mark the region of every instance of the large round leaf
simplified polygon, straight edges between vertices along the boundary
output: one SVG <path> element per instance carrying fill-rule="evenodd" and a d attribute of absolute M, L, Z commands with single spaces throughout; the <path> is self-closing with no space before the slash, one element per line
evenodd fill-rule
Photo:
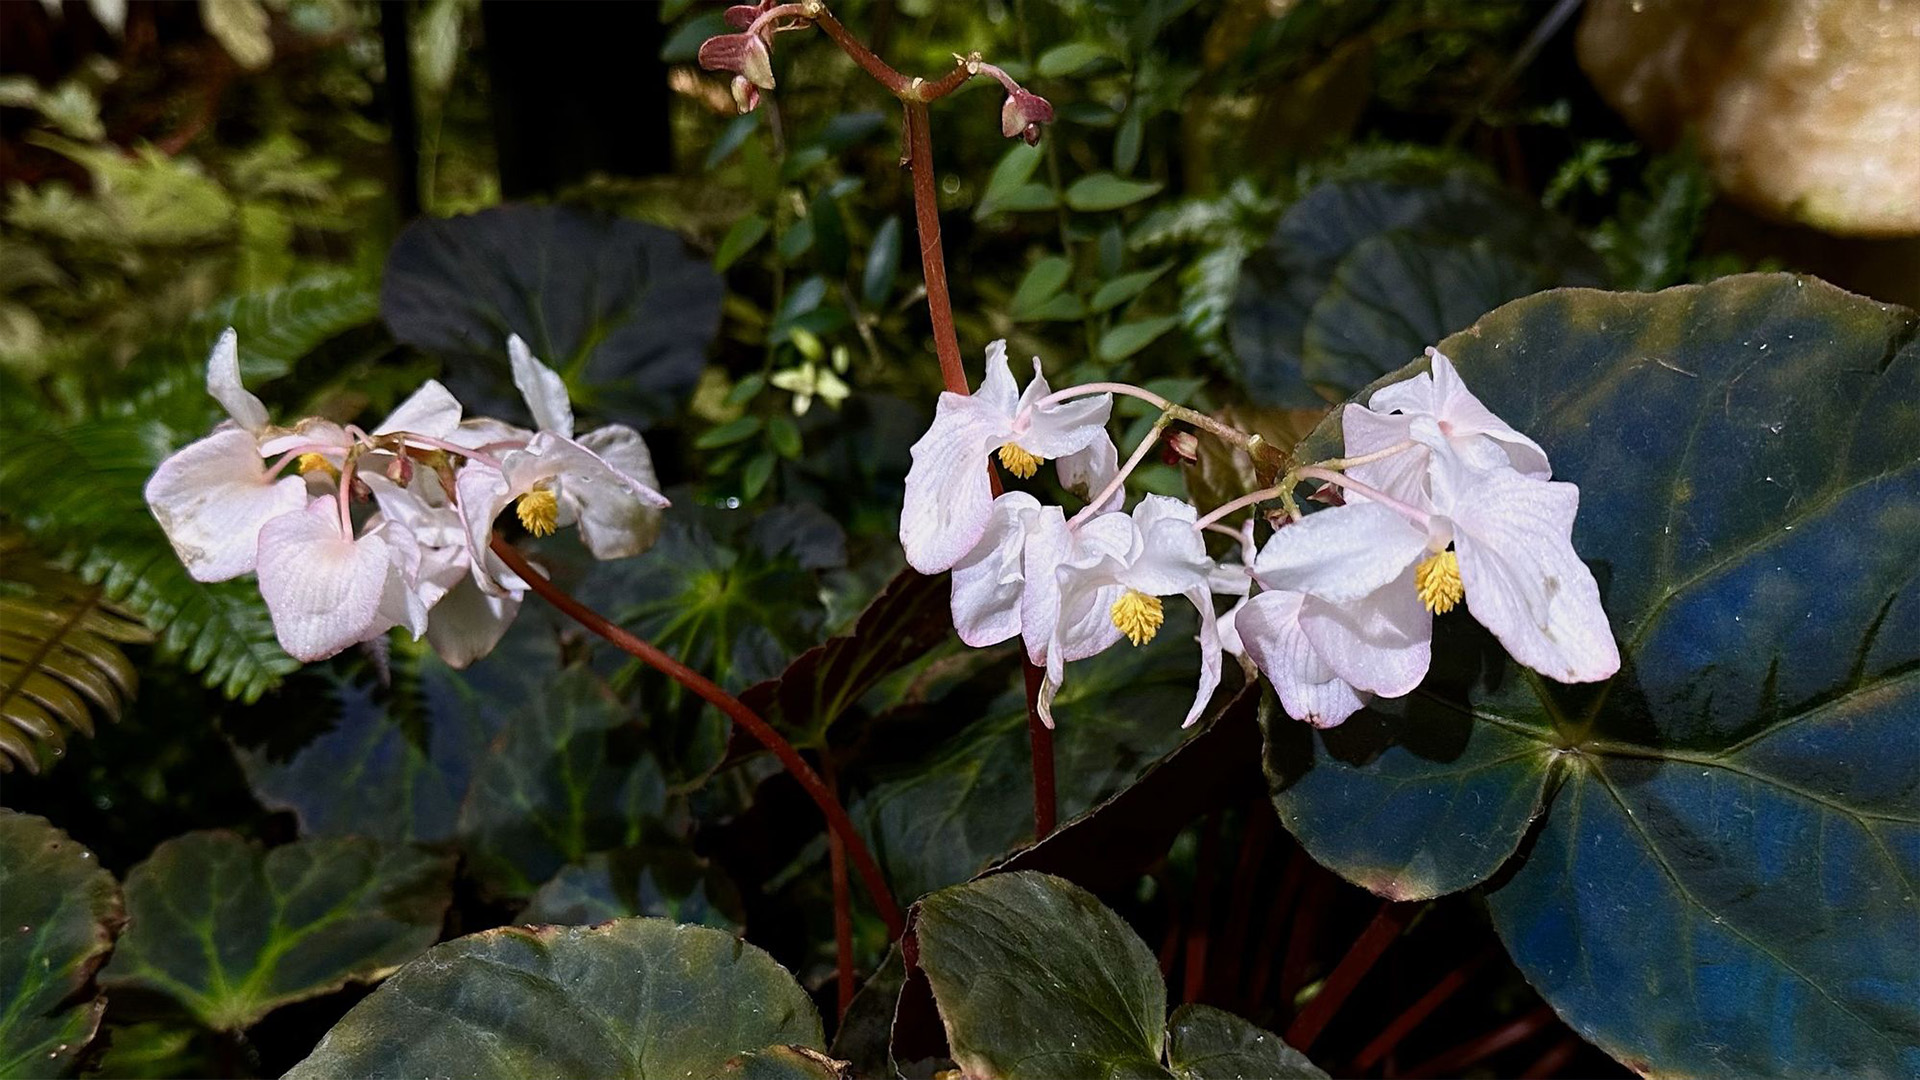
<path fill-rule="evenodd" d="M 423 218 L 405 229 L 388 256 L 381 296 L 381 313 L 397 339 L 457 363 L 447 380 L 470 406 L 485 404 L 487 411 L 527 420 L 507 378 L 506 339 L 517 332 L 539 357 L 562 373 L 577 401 L 600 414 L 636 422 L 667 416 L 698 377 L 707 346 L 718 329 L 722 282 L 705 262 L 692 257 L 674 232 L 654 226 L 558 206 L 507 205 L 452 219 Z"/>
<path fill-rule="evenodd" d="M 1300 407 L 1323 404 L 1321 392 L 1339 396 L 1419 355 L 1420 348 L 1506 301 L 1550 285 L 1598 285 L 1604 282 L 1602 264 L 1565 221 L 1470 170 L 1397 169 L 1390 174 L 1329 180 L 1311 189 L 1287 210 L 1267 243 L 1244 262 L 1229 318 L 1230 337 L 1249 395 L 1261 404 Z"/>
<path fill-rule="evenodd" d="M 1491 878 L 1494 923 L 1525 973 L 1578 1031 L 1640 1070 L 1671 1074 L 1915 1075 L 1920 1067 L 1920 509 L 1920 319 L 1794 275 L 1750 275 L 1648 295 L 1565 290 L 1516 301 L 1440 345 L 1486 404 L 1547 449 L 1557 477 L 1582 486 L 1575 546 L 1594 569 L 1624 657 L 1620 675 L 1599 687 L 1564 687 L 1512 666 L 1463 611 L 1437 620 L 1435 668 L 1420 691 L 1316 735 L 1278 715 L 1269 724 L 1268 765 L 1281 815 L 1318 860 L 1389 897 L 1428 896 Z M 1338 453 L 1337 419 L 1302 447 L 1308 458 Z"/>
<path fill-rule="evenodd" d="M 79 1055 L 98 1028 L 107 999 L 82 992 L 111 948 L 122 917 L 120 891 L 112 876 L 100 867 L 92 854 L 42 818 L 0 808 L 0 1002 L 0 1077 L 60 1075 Z"/>
<path fill-rule="evenodd" d="M 761 950 L 720 931 L 650 919 L 621 919 L 597 927 L 502 928 L 444 943 L 407 966 L 346 1015 L 288 1076 L 289 1080 L 378 1076 L 502 1077 L 701 1078 L 718 1075 L 734 1058 L 778 1044 L 822 1048 L 821 1023 L 810 999 L 786 971 Z"/>
<path fill-rule="evenodd" d="M 173 997 L 204 1023 L 223 1031 L 248 1027 L 276 1007 L 331 992 L 350 981 L 379 979 L 435 941 L 450 897 L 452 859 L 357 838 L 306 840 L 268 850 L 228 832 L 195 832 L 167 841 L 126 877 L 128 928 L 100 980 L 104 986 L 146 989 Z"/>

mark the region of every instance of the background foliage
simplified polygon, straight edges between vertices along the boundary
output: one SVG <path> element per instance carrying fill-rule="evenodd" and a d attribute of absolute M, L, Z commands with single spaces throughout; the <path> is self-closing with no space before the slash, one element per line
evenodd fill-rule
<path fill-rule="evenodd" d="M 1629 661 L 1617 685 L 1590 696 L 1538 687 L 1462 628 L 1427 689 L 1319 735 L 1285 721 L 1231 672 L 1206 725 L 1183 733 L 1190 629 L 1086 663 L 1058 701 L 1061 832 L 1033 846 L 1019 657 L 952 641 L 943 583 L 904 572 L 895 536 L 902 475 L 939 388 L 892 103 L 816 33 L 783 35 L 771 103 L 735 117 L 723 82 L 692 65 L 721 5 L 583 5 L 544 34 L 476 1 L 231 3 L 1 7 L 0 180 L 0 926 L 33 928 L 0 940 L 0 1075 L 225 1076 L 406 1071 L 486 1033 L 500 1073 L 787 1075 L 924 1075 L 951 1062 L 1001 1076 L 1101 1067 L 1172 1076 L 1769 1071 L 1911 1074 L 1915 1069 L 1914 765 L 1914 316 L 1802 277 L 1736 271 L 1820 268 L 1854 291 L 1912 304 L 1912 280 L 1721 203 L 1692 144 L 1643 145 L 1584 80 L 1562 3 L 1211 0 L 846 0 L 838 16 L 904 71 L 934 74 L 975 48 L 1052 100 L 1059 118 L 1036 148 L 1000 137 L 984 79 L 934 109 L 935 169 L 960 336 L 969 364 L 990 339 L 1045 360 L 1054 383 L 1121 378 L 1329 456 L 1326 410 L 1441 341 L 1491 407 L 1540 439 L 1585 494 L 1580 551 L 1595 563 Z M 675 503 L 660 545 L 640 559 L 598 565 L 562 544 L 533 545 L 558 582 L 743 697 L 826 767 L 903 902 L 920 900 L 915 975 L 856 892 L 855 967 L 871 980 L 840 1015 L 828 846 L 800 790 L 700 702 L 532 601 L 495 655 L 461 672 L 402 638 L 301 669 L 278 649 L 256 589 L 191 581 L 140 500 L 153 465 L 220 418 L 202 383 L 207 347 L 236 325 L 245 375 L 277 415 L 377 416 L 430 375 L 482 412 L 516 413 L 500 342 L 516 330 L 562 372 L 582 417 L 641 426 Z M 1210 450 L 1195 465 L 1149 464 L 1134 486 L 1214 504 L 1252 482 Z M 607 958 L 686 980 L 674 1007 L 603 979 Z M 1101 1004 L 1096 1018 L 980 988 L 1049 980 Z M 1096 1028 L 1072 1063 L 1026 1056 Z M 621 43 L 620 62 L 586 62 L 596 36 Z M 1151 418 L 1122 402 L 1118 427 L 1136 439 Z"/>

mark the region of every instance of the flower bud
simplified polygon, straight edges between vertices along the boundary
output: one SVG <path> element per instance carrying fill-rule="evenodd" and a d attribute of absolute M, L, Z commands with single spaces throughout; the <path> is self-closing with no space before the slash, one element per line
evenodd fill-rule
<path fill-rule="evenodd" d="M 1312 500 L 1332 506 L 1344 506 L 1346 503 L 1343 489 L 1335 484 L 1325 482 L 1308 497 Z"/>
<path fill-rule="evenodd" d="M 760 90 L 745 77 L 736 75 L 731 82 L 731 92 L 738 112 L 743 115 L 756 109 L 760 103 Z"/>
<path fill-rule="evenodd" d="M 405 487 L 410 484 L 414 470 L 412 462 L 403 452 L 391 458 L 387 464 L 385 471 L 387 478 L 396 484 Z"/>
<path fill-rule="evenodd" d="M 1168 465 L 1179 466 L 1189 465 L 1197 462 L 1198 440 L 1194 433 L 1183 431 L 1175 431 L 1167 434 L 1163 442 L 1162 460 Z"/>
<path fill-rule="evenodd" d="M 697 55 L 701 66 L 708 70 L 733 72 L 760 89 L 770 90 L 775 87 L 769 47 L 761 37 L 751 34 L 729 34 L 712 37 L 702 44 Z"/>
<path fill-rule="evenodd" d="M 1040 126 L 1054 121 L 1054 109 L 1047 100 L 1017 87 L 1011 90 L 1003 106 L 1001 120 L 1003 136 L 1008 138 L 1021 137 L 1030 145 L 1036 145 L 1040 137 Z"/>

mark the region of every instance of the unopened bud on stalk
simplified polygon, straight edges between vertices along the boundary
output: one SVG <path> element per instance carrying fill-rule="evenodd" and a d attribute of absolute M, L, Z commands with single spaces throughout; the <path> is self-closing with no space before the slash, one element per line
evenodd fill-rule
<path fill-rule="evenodd" d="M 770 51 L 766 42 L 757 34 L 742 33 L 715 36 L 702 44 L 697 55 L 701 66 L 708 70 L 732 72 L 759 89 L 770 90 L 775 88 Z M 736 101 L 740 101 L 741 93 L 736 89 Z"/>
<path fill-rule="evenodd" d="M 1164 437 L 1162 459 L 1167 465 L 1180 466 L 1194 464 L 1197 460 L 1199 441 L 1193 433 L 1184 431 L 1172 431 Z"/>
<path fill-rule="evenodd" d="M 389 480 L 404 488 L 411 483 L 414 470 L 412 461 L 403 453 L 395 455 L 388 463 L 385 470 L 385 474 Z"/>
<path fill-rule="evenodd" d="M 1037 145 L 1041 132 L 1041 125 L 1051 123 L 1054 119 L 1054 110 L 1050 103 L 1045 99 L 1016 86 L 1011 88 L 1002 110 L 1001 124 L 1003 136 L 1009 138 L 1020 137 L 1030 145 Z"/>
<path fill-rule="evenodd" d="M 1312 500 L 1332 506 L 1345 506 L 1346 502 L 1343 490 L 1338 486 L 1330 483 L 1323 484 L 1308 497 Z"/>

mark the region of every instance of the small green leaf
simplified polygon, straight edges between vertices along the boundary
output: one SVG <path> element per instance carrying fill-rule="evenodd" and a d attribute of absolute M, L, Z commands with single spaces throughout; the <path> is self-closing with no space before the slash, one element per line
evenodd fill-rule
<path fill-rule="evenodd" d="M 1042 151 L 1019 140 L 1015 140 L 990 175 L 975 213 L 975 218 L 982 218 L 999 210 L 1009 208 L 1007 200 L 1017 190 L 1027 183 L 1042 160 Z"/>
<path fill-rule="evenodd" d="M 1165 185 L 1156 181 L 1141 181 L 1126 179 L 1107 171 L 1082 177 L 1069 186 L 1065 194 L 1067 205 L 1074 210 L 1084 212 L 1100 212 L 1120 209 L 1150 197 L 1159 192 Z"/>
<path fill-rule="evenodd" d="M 802 440 L 800 431 L 792 419 L 784 415 L 776 415 L 767 422 L 767 433 L 768 441 L 776 453 L 790 460 L 798 460 L 802 451 Z"/>
<path fill-rule="evenodd" d="M 708 152 L 703 164 L 706 170 L 711 171 L 725 161 L 758 127 L 763 112 L 756 111 L 735 118 L 729 122 Z"/>
<path fill-rule="evenodd" d="M 1060 78 L 1072 75 L 1097 62 L 1108 58 L 1110 54 L 1105 46 L 1090 42 L 1070 42 L 1054 47 L 1041 54 L 1036 63 L 1036 71 L 1044 78 Z"/>
<path fill-rule="evenodd" d="M 1062 256 L 1046 256 L 1036 261 L 1024 275 L 1009 303 L 1009 314 L 1016 319 L 1022 318 L 1055 296 L 1066 283 L 1072 271 L 1072 263 Z"/>
<path fill-rule="evenodd" d="M 734 224 L 724 236 L 714 258 L 714 267 L 717 272 L 723 272 L 761 241 L 769 231 L 770 225 L 766 218 L 756 213 L 749 213 Z"/>
<path fill-rule="evenodd" d="M 757 498 L 765 489 L 771 478 L 778 459 L 771 453 L 764 451 L 749 460 L 742 473 L 742 494 L 745 499 L 750 501 Z"/>
<path fill-rule="evenodd" d="M 884 303 L 891 292 L 900 261 L 901 249 L 901 223 L 898 216 L 889 216 L 876 231 L 863 272 L 861 293 L 863 302 L 869 307 L 877 307 Z"/>
<path fill-rule="evenodd" d="M 1137 103 L 1125 113 L 1116 135 L 1114 146 L 1114 167 L 1121 174 L 1130 174 L 1136 166 L 1140 157 L 1144 126 L 1141 107 Z"/>
<path fill-rule="evenodd" d="M 695 448 L 709 450 L 729 446 L 743 441 L 758 433 L 761 429 L 763 422 L 758 416 L 743 416 L 711 429 L 699 436 L 695 441 Z"/>
<path fill-rule="evenodd" d="M 137 987 L 172 996 L 209 1027 L 232 1032 L 250 1026 L 278 1006 L 322 995 L 353 981 L 378 979 L 437 939 L 450 895 L 452 859 L 410 847 L 388 848 L 361 838 L 305 840 L 268 850 L 229 832 L 191 832 L 164 842 L 126 877 L 127 929 L 99 981 L 103 987 Z"/>
<path fill-rule="evenodd" d="M 1095 293 L 1090 303 L 1091 310 L 1096 313 L 1104 312 L 1132 300 L 1166 272 L 1173 264 L 1164 263 L 1157 267 L 1132 273 L 1104 282 Z"/>
<path fill-rule="evenodd" d="M 1050 210 L 1058 206 L 1058 201 L 1052 189 L 1048 185 L 1036 182 L 1028 182 L 1010 192 L 992 208 L 998 211 L 1011 212 L 1026 212 Z"/>
<path fill-rule="evenodd" d="M 740 380 L 727 395 L 726 402 L 729 406 L 739 407 L 747 404 L 765 388 L 767 380 L 765 375 L 755 371 Z"/>
<path fill-rule="evenodd" d="M 595 927 L 506 927 L 447 942 L 405 967 L 348 1013 L 288 1076 L 288 1080 L 325 1080 L 347 1076 L 458 1076 L 481 1080 L 557 1077 L 701 1078 L 717 1076 L 739 1055 L 776 1046 L 824 1047 L 820 1020 L 806 992 L 767 953 L 722 931 L 649 919 L 621 919 Z"/>
<path fill-rule="evenodd" d="M 811 203 L 808 219 L 812 227 L 816 255 L 821 269 L 835 279 L 845 276 L 849 254 L 845 224 L 839 206 L 828 192 L 822 191 Z"/>
<path fill-rule="evenodd" d="M 1135 353 L 1169 330 L 1178 325 L 1179 316 L 1163 316 L 1141 321 L 1121 324 L 1107 331 L 1100 340 L 1097 351 L 1100 358 L 1108 362 L 1116 362 Z"/>
<path fill-rule="evenodd" d="M 795 262 L 812 247 L 814 240 L 813 226 L 810 218 L 802 218 L 797 220 L 784 231 L 779 238 L 777 246 L 778 252 L 782 260 L 789 263 Z"/>
<path fill-rule="evenodd" d="M 1077 296 L 1063 292 L 1056 295 L 1026 314 L 1021 321 L 1068 321 L 1080 319 L 1085 316 L 1085 307 Z"/>
<path fill-rule="evenodd" d="M 44 819 L 0 807 L 0 928 L 0 1027 L 0 1077 L 60 1076 L 82 1053 L 98 1027 L 107 999 L 84 992 L 95 970 L 106 958 L 123 915 L 118 885 L 90 853 Z"/>

